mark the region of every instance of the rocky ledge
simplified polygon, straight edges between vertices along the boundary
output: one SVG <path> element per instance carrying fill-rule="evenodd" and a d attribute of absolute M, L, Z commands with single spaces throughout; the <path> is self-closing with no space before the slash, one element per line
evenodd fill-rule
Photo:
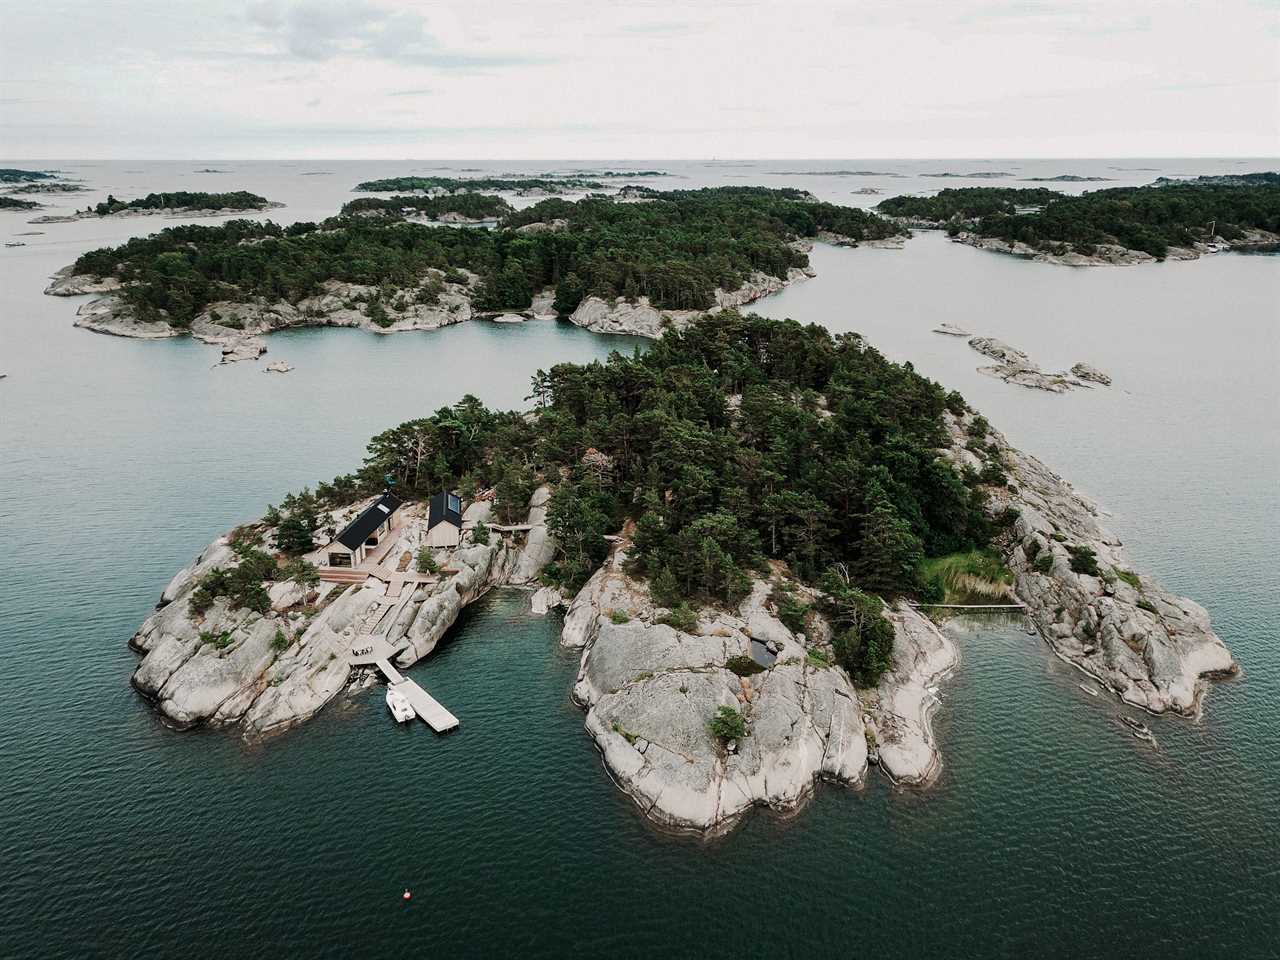
<path fill-rule="evenodd" d="M 1096 244 L 1091 254 L 1080 253 L 1063 244 L 1059 250 L 1043 250 L 1018 241 L 1010 241 L 993 237 L 984 237 L 968 232 L 962 232 L 951 239 L 981 249 L 1012 255 L 1039 262 L 1071 266 L 1125 266 L 1158 262 L 1156 258 L 1144 251 L 1128 248 L 1118 244 Z M 1280 236 L 1263 230 L 1251 229 L 1232 241 L 1217 237 L 1185 247 L 1169 247 L 1165 260 L 1193 260 L 1205 255 L 1239 250 L 1246 251 L 1280 244 Z"/>
<path fill-rule="evenodd" d="M 818 779 L 858 786 L 865 779 L 869 753 L 896 782 L 926 784 L 941 766 L 928 718 L 938 699 L 931 688 L 956 661 L 955 647 L 929 621 L 905 607 L 888 614 L 896 629 L 893 667 L 875 690 L 856 690 L 844 670 L 832 664 L 829 627 L 820 616 L 810 615 L 810 635 L 792 633 L 776 616 L 769 599 L 774 584 L 787 576 L 785 568 L 776 564 L 769 579 L 757 579 L 746 599 L 733 612 L 704 610 L 688 631 L 661 622 L 669 612 L 653 603 L 646 584 L 628 577 L 623 568 L 629 544 L 624 537 L 572 602 L 565 616 L 562 645 L 584 651 L 572 698 L 587 710 L 586 726 L 614 780 L 655 824 L 674 831 L 713 835 L 729 830 L 750 807 L 763 806 L 781 814 L 797 810 L 811 794 Z M 742 711 L 749 735 L 735 742 L 722 743 L 708 725 L 721 706 Z M 753 658 L 764 669 L 752 674 L 741 667 Z"/>
<path fill-rule="evenodd" d="M 1000 542 L 1005 560 L 1015 576 L 1015 593 L 1025 605 L 1032 623 L 1056 655 L 1097 679 L 1128 703 L 1154 713 L 1172 712 L 1196 717 L 1210 680 L 1235 674 L 1238 669 L 1222 640 L 1213 632 L 1207 612 L 1193 600 L 1171 593 L 1149 576 L 1135 572 L 1118 537 L 1101 525 L 1098 508 L 1035 458 L 1011 447 L 1003 436 L 991 429 L 978 439 L 972 414 L 960 419 L 947 414 L 952 443 L 948 455 L 960 468 L 980 471 L 994 460 L 1007 475 L 1009 485 L 992 487 L 991 506 L 994 515 L 1017 516 Z"/>
<path fill-rule="evenodd" d="M 978 372 L 1015 384 L 1056 393 L 1064 393 L 1075 387 L 1088 387 L 1090 383 L 1111 385 L 1111 377 L 1089 364 L 1081 362 L 1074 365 L 1069 372 L 1045 372 L 1023 352 L 998 339 L 986 337 L 972 337 L 966 342 L 978 352 L 999 362 L 995 366 L 978 367 Z M 944 323 L 936 332 L 960 336 L 963 332 Z"/>
<path fill-rule="evenodd" d="M 390 597 L 387 582 L 374 576 L 350 585 L 283 580 L 267 584 L 271 605 L 266 615 L 233 606 L 227 598 L 219 598 L 202 614 L 192 613 L 190 600 L 202 576 L 211 570 L 236 566 L 239 561 L 228 534 L 215 541 L 169 583 L 158 606 L 129 642 L 143 657 L 132 678 L 133 686 L 153 703 L 167 723 L 177 727 L 241 725 L 246 736 L 267 735 L 307 720 L 346 689 L 356 690 L 376 681 L 364 668 L 353 665 L 354 650 L 378 636 L 387 642 L 398 666 L 407 667 L 431 653 L 464 607 L 497 586 L 532 582 L 550 555 L 544 521 L 549 489 L 543 486 L 531 499 L 530 522 L 534 525 L 523 545 L 494 533 L 486 546 L 465 541 L 457 549 L 436 551 L 443 573 L 429 582 L 406 585 L 399 597 Z M 388 554 L 406 564 L 423 541 L 425 519 L 410 506 Z M 480 501 L 467 509 L 466 522 L 486 519 L 490 504 Z M 335 513 L 331 522 L 342 525 L 365 503 Z M 262 524 L 257 535 L 270 544 L 274 531 Z"/>
<path fill-rule="evenodd" d="M 646 296 L 632 301 L 619 297 L 612 303 L 595 296 L 584 299 L 569 318 L 574 324 L 594 332 L 631 335 L 658 340 L 668 328 L 681 329 L 698 316 L 738 307 L 779 291 L 788 285 L 815 276 L 813 269 L 792 267 L 784 279 L 758 272 L 750 277 L 741 287 L 733 291 L 715 290 L 715 306 L 708 310 L 673 310 L 654 307 Z"/>

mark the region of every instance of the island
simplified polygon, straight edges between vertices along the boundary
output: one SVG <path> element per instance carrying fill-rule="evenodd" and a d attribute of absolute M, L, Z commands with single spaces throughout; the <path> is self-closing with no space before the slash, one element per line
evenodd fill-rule
<path fill-rule="evenodd" d="M 231 192 L 215 193 L 186 191 L 154 193 L 129 201 L 120 200 L 109 194 L 106 200 L 70 216 L 47 216 L 31 222 L 47 223 L 115 217 L 165 215 L 170 216 L 210 216 L 282 208 L 283 204 L 268 201 L 263 197 L 244 190 Z"/>
<path fill-rule="evenodd" d="M 61 175 L 56 171 L 46 171 L 15 168 L 0 168 L 0 183 L 6 184 L 15 183 L 28 183 L 58 179 Z"/>
<path fill-rule="evenodd" d="M 567 193 L 606 189 L 606 184 L 602 180 L 575 176 L 548 176 L 539 177 L 461 178 L 433 176 L 405 176 L 361 182 L 352 189 L 359 192 L 393 192 L 400 193 L 416 191 L 439 195 L 450 193 L 511 193 L 518 196 L 554 196 Z"/>
<path fill-rule="evenodd" d="M 289 326 L 356 326 L 378 332 L 429 330 L 483 316 L 563 317 L 594 331 L 656 336 L 668 325 L 680 326 L 701 311 L 740 306 L 810 275 L 806 246 L 816 239 L 849 245 L 900 241 L 903 229 L 867 211 L 814 201 L 801 191 L 727 187 L 658 193 L 636 203 L 601 197 L 572 202 L 555 197 L 506 215 L 494 231 L 404 222 L 402 205 L 396 215 L 352 215 L 287 226 L 236 219 L 219 226 L 184 225 L 84 255 L 58 275 L 45 292 L 53 295 L 108 294 L 79 307 L 77 325 L 100 332 L 148 339 L 191 334 L 225 349 L 233 342 Z M 471 210 L 453 196 L 440 209 Z"/>
<path fill-rule="evenodd" d="M 40 208 L 42 205 L 36 202 L 17 198 L 10 196 L 0 195 L 0 211 L 6 210 L 19 211 L 31 210 Z"/>
<path fill-rule="evenodd" d="M 385 198 L 364 197 L 344 204 L 339 215 L 344 217 L 357 215 L 389 217 L 398 219 L 419 218 L 429 221 L 470 224 L 495 222 L 514 211 L 504 198 L 489 194 L 465 192 L 435 196 L 411 195 Z"/>
<path fill-rule="evenodd" d="M 973 246 L 1041 261 L 1076 266 L 1149 263 L 1169 259 L 1194 259 L 1206 253 L 1265 248 L 1280 244 L 1280 175 L 1264 173 L 1196 181 L 1160 181 L 1149 186 L 1102 189 L 1071 197 L 1045 189 L 971 188 L 941 191 L 933 197 L 899 196 L 879 203 L 877 211 L 915 226 L 944 228 L 953 239 Z"/>
<path fill-rule="evenodd" d="M 530 410 L 496 412 L 472 397 L 373 437 L 362 468 L 287 497 L 258 520 L 222 535 L 171 582 L 130 643 L 143 655 L 132 683 L 173 726 L 237 726 L 250 738 L 281 731 L 429 656 L 463 607 L 496 586 L 525 586 L 536 614 L 566 604 L 561 643 L 582 658 L 572 695 L 613 779 L 655 825 L 700 836 L 724 832 L 755 806 L 794 812 L 823 780 L 859 786 L 873 764 L 898 783 L 925 785 L 942 764 L 931 726 L 938 684 L 959 662 L 956 646 L 925 613 L 938 603 L 1018 603 L 1054 654 L 1096 679 L 1124 703 L 1153 713 L 1198 714 L 1209 680 L 1237 670 L 1203 609 L 1133 569 L 1118 539 L 1098 524 L 1096 508 L 1040 462 L 1016 450 L 958 395 L 886 358 L 858 335 L 722 310 L 665 330 L 647 351 L 583 365 L 561 364 L 534 377 Z"/>

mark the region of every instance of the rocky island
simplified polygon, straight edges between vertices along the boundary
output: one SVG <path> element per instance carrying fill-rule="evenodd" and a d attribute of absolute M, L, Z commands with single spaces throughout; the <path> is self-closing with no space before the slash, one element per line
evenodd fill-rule
<path fill-rule="evenodd" d="M 591 330 L 655 336 L 668 324 L 681 325 L 700 311 L 739 306 L 809 275 L 807 249 L 812 237 L 852 245 L 895 238 L 901 228 L 874 214 L 812 200 L 801 191 L 754 188 L 721 188 L 657 194 L 640 204 L 595 197 L 575 202 L 554 198 L 514 212 L 498 197 L 478 195 L 356 200 L 323 224 L 278 225 L 237 219 L 218 227 L 178 226 L 116 248 L 91 251 L 57 275 L 45 292 L 52 295 L 107 294 L 79 307 L 77 325 L 103 333 L 145 338 L 191 335 L 223 347 L 285 327 L 312 325 L 356 326 L 376 332 L 431 330 L 478 316 L 564 317 Z M 468 230 L 412 222 L 423 211 L 440 217 L 503 211 L 497 230 Z"/>
<path fill-rule="evenodd" d="M 491 412 L 473 398 L 373 437 L 362 469 L 304 491 L 217 541 L 173 581 L 131 643 L 144 654 L 133 682 L 174 725 L 240 724 L 249 736 L 277 731 L 310 717 L 335 697 L 374 682 L 359 656 L 374 643 L 405 667 L 430 654 L 462 606 L 499 584 L 535 585 L 534 612 L 566 605 L 561 643 L 582 656 L 572 695 L 611 775 L 650 820 L 668 829 L 705 835 L 726 831 L 751 807 L 796 811 L 820 780 L 861 785 L 872 763 L 898 783 L 928 784 L 942 763 L 929 721 L 939 702 L 938 682 L 960 662 L 957 646 L 920 610 L 975 594 L 1018 597 L 1051 650 L 1142 710 L 1196 715 L 1208 680 L 1236 669 L 1203 609 L 1133 570 L 1118 539 L 1099 524 L 1097 509 L 1038 461 L 1015 450 L 958 396 L 883 356 L 858 336 L 725 310 L 663 329 L 647 353 L 584 365 L 561 364 L 534 377 L 531 411 Z M 399 514 L 372 553 L 352 566 L 325 568 L 339 529 L 381 502 Z M 432 495 L 450 489 L 463 504 L 454 545 L 432 546 Z"/>
<path fill-rule="evenodd" d="M 110 217 L 163 216 L 182 216 L 186 217 L 213 216 L 281 208 L 283 204 L 271 202 L 260 196 L 246 191 L 218 193 L 179 191 L 177 192 L 154 193 L 129 201 L 122 201 L 109 194 L 105 201 L 71 215 L 39 217 L 30 222 L 40 223 L 71 222 L 77 220 Z"/>
<path fill-rule="evenodd" d="M 954 240 L 984 249 L 1049 263 L 1077 266 L 1142 264 L 1166 260 L 1191 260 L 1208 253 L 1265 248 L 1280 244 L 1280 176 L 1266 173 L 1178 182 L 1163 180 L 1147 187 L 1102 189 L 1071 197 L 1043 188 L 972 188 L 944 190 L 931 197 L 901 196 L 881 201 L 876 210 L 910 227 L 945 229 Z"/>

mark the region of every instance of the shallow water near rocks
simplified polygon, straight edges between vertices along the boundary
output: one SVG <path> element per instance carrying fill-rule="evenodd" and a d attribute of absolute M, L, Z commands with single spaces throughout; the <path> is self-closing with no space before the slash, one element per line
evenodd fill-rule
<path fill-rule="evenodd" d="M 1147 717 L 1160 749 L 1136 741 L 1118 721 L 1119 706 L 1077 688 L 1082 679 L 1011 619 L 987 615 L 947 621 L 963 655 L 932 721 L 945 757 L 940 781 L 926 793 L 893 791 L 873 770 L 863 790 L 819 786 L 807 808 L 787 820 L 757 811 L 730 835 L 705 844 L 654 832 L 608 777 L 569 697 L 578 658 L 556 649 L 560 619 L 531 617 L 528 592 L 498 591 L 468 610 L 438 652 L 409 672 L 463 721 L 457 733 L 436 738 L 422 724 L 394 725 L 377 690 L 338 700 L 306 726 L 258 745 L 220 731 L 168 731 L 127 684 L 136 659 L 125 644 L 173 572 L 214 536 L 301 485 L 354 467 L 372 433 L 472 392 L 493 405 L 521 405 L 535 369 L 637 346 L 547 322 L 501 326 L 476 323 L 418 336 L 313 329 L 269 336 L 267 360 L 288 359 L 295 372 L 265 376 L 259 363 L 209 370 L 217 354 L 188 340 L 138 344 L 71 328 L 76 302 L 39 296 L 46 276 L 87 248 L 149 228 L 140 221 L 26 227 L 5 220 L 4 228 L 46 232 L 0 257 L 0 466 L 0 527 L 11 552 L 0 596 L 1 841 L 7 876 L 0 912 L 4 956 L 201 954 L 344 956 L 398 951 L 559 956 L 563 953 L 942 956 L 1274 956 L 1280 918 L 1280 681 L 1277 518 L 1280 514 L 1280 259 L 1230 256 L 1149 267 L 1077 270 L 1021 262 L 920 235 L 900 251 L 816 249 L 818 277 L 757 305 L 758 311 L 863 332 L 876 347 L 960 391 L 1005 434 L 1102 502 L 1140 569 L 1202 602 L 1243 668 L 1242 678 L 1213 688 L 1201 723 Z M 249 165 L 207 180 L 289 201 L 276 219 L 316 218 L 334 210 L 356 178 L 410 172 L 404 165 Z M 1087 360 L 1114 377 L 1115 387 L 1046 395 L 977 375 L 984 360 L 961 340 L 929 332 L 943 319 L 1021 348 L 1048 370 Z M 198 189 L 172 165 L 122 164 L 78 171 L 103 189 L 131 182 Z M 795 162 L 726 168 L 644 162 L 686 174 L 675 186 L 759 181 Z M 1215 172 L 1207 162 L 1042 161 L 1022 164 L 1029 176 L 1157 164 L 1167 173 Z M 792 181 L 834 201 L 858 184 L 844 177 Z M 884 169 L 887 162 L 824 162 L 813 169 Z M 910 179 L 932 165 L 900 165 Z"/>

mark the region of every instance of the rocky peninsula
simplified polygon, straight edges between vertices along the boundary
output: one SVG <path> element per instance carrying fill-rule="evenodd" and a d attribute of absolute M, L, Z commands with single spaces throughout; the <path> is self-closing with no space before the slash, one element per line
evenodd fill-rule
<path fill-rule="evenodd" d="M 421 579 L 392 598 L 383 568 L 353 583 L 319 582 L 312 571 L 292 574 L 300 565 L 269 565 L 262 585 L 270 600 L 264 612 L 248 609 L 221 595 L 202 611 L 192 602 L 209 572 L 243 566 L 247 552 L 276 542 L 279 528 L 266 519 L 237 529 L 215 540 L 164 589 L 157 609 L 141 626 L 129 644 L 144 656 L 131 678 L 134 685 L 173 727 L 239 725 L 249 738 L 277 732 L 307 720 L 344 691 L 356 692 L 375 681 L 368 668 L 354 665 L 358 650 L 374 636 L 385 639 L 398 666 L 407 668 L 432 652 L 464 607 L 499 585 L 531 583 L 549 558 L 544 528 L 547 488 L 538 489 L 529 503 L 530 525 L 522 544 L 494 532 L 487 543 L 477 542 L 474 529 L 488 518 L 491 503 L 477 500 L 466 512 L 467 535 L 458 547 L 432 550 L 438 576 Z M 426 518 L 421 510 L 411 506 L 392 535 L 396 538 L 387 553 L 406 568 L 426 543 Z M 341 527 L 368 503 L 364 500 L 322 518 L 325 524 Z"/>
<path fill-rule="evenodd" d="M 131 201 L 121 201 L 110 195 L 101 203 L 69 215 L 47 215 L 35 218 L 30 223 L 56 223 L 90 219 L 162 216 L 190 218 L 223 216 L 236 213 L 258 212 L 283 208 L 285 204 L 269 201 L 262 197 L 245 191 L 214 193 L 180 191 L 171 193 L 153 193 Z"/>

